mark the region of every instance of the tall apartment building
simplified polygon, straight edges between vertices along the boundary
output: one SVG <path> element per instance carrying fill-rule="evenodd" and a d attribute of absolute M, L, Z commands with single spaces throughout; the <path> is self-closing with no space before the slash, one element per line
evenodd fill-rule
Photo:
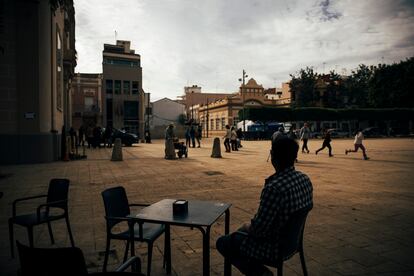
<path fill-rule="evenodd" d="M 0 164 L 6 164 L 48 162 L 60 159 L 62 150 L 62 129 L 68 129 L 71 124 L 71 85 L 76 63 L 75 36 L 75 12 L 72 0 L 62 1 L 24 1 L 6 0 L 0 2 L 0 121 Z"/>
<path fill-rule="evenodd" d="M 72 85 L 73 89 L 72 100 L 72 125 L 77 131 L 82 125 L 87 126 L 102 126 L 103 122 L 102 113 L 103 108 L 102 105 L 102 74 L 94 73 L 77 73 L 74 78 Z"/>
<path fill-rule="evenodd" d="M 119 129 L 125 129 L 130 132 L 135 133 L 142 139 L 144 138 L 144 129 L 145 119 L 144 115 L 145 109 L 145 96 L 142 87 L 142 74 L 141 59 L 139 54 L 135 54 L 134 50 L 130 49 L 130 41 L 125 41 L 117 40 L 116 45 L 108 44 L 104 44 L 103 57 L 103 121 L 104 127 L 109 126 Z"/>

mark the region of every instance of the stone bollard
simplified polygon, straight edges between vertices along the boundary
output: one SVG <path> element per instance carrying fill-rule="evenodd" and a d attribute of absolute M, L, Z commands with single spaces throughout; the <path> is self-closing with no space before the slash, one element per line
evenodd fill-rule
<path fill-rule="evenodd" d="M 211 157 L 214 158 L 219 158 L 223 157 L 221 155 L 221 151 L 220 138 L 217 137 L 214 139 L 212 152 Z"/>
<path fill-rule="evenodd" d="M 165 159 L 174 160 L 172 159 L 177 159 L 175 150 L 173 140 L 171 139 L 169 139 L 165 141 Z"/>
<path fill-rule="evenodd" d="M 113 148 L 111 161 L 123 161 L 122 148 L 122 143 L 120 138 L 116 138 L 115 141 L 114 147 Z"/>

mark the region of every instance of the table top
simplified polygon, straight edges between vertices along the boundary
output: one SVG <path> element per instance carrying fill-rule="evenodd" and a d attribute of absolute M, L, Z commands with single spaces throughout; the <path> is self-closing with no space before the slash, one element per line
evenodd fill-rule
<path fill-rule="evenodd" d="M 198 226 L 210 226 L 225 212 L 230 208 L 231 204 L 227 203 L 195 200 L 188 200 L 188 211 L 186 214 L 178 215 L 174 215 L 172 206 L 176 199 L 164 199 L 140 210 L 138 214 L 129 216 L 135 218 L 149 222 L 157 222 L 168 223 L 177 225 Z"/>

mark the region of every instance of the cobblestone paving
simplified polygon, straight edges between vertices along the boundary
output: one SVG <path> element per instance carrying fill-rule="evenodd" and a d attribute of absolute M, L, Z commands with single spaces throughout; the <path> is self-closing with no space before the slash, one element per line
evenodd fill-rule
<path fill-rule="evenodd" d="M 163 141 L 123 148 L 124 162 L 110 162 L 111 149 L 87 150 L 88 160 L 42 164 L 0 167 L 0 175 L 12 174 L 0 179 L 0 190 L 5 194 L 0 200 L 0 275 L 16 275 L 19 260 L 10 258 L 7 221 L 11 214 L 11 203 L 15 198 L 46 193 L 49 179 L 55 177 L 65 177 L 71 179 L 69 213 L 76 245 L 84 251 L 90 271 L 99 271 L 102 265 L 105 242 L 105 228 L 103 203 L 100 193 L 106 188 L 121 185 L 126 188 L 130 202 L 154 202 L 166 198 L 181 198 L 219 201 L 232 203 L 231 212 L 231 231 L 248 221 L 255 213 L 264 179 L 273 172 L 270 162 L 266 162 L 269 150 L 269 141 L 243 141 L 243 147 L 239 152 L 223 153 L 223 159 L 210 159 L 212 140 L 204 138 L 202 148 L 189 149 L 189 158 L 177 160 L 163 160 Z M 313 151 L 321 145 L 321 140 L 310 140 L 311 154 L 300 154 L 295 168 L 309 174 L 314 186 L 314 207 L 307 221 L 304 244 L 309 275 L 414 275 L 414 139 L 373 139 L 364 141 L 371 160 L 363 161 L 361 152 L 344 155 L 344 149 L 352 146 L 352 139 L 332 141 L 334 157 L 329 158 L 327 152 L 321 152 L 316 156 Z M 173 275 L 202 275 L 202 239 L 200 231 L 181 227 L 172 227 L 172 259 Z M 224 217 L 212 227 L 211 240 L 211 275 L 223 275 L 223 260 L 215 248 L 215 239 L 224 232 Z M 152 265 L 153 275 L 165 275 L 162 265 L 163 237 L 155 245 Z M 52 222 L 57 246 L 69 246 L 69 241 L 64 221 Z M 35 230 L 35 245 L 41 247 L 51 247 L 46 226 L 37 226 Z M 113 253 L 110 258 L 110 268 L 114 268 L 121 261 L 125 244 L 115 240 L 112 244 Z M 302 275 L 299 258 L 295 256 L 285 263 L 285 275 Z M 146 244 L 137 244 L 137 250 L 142 260 L 143 271 L 146 271 Z M 15 237 L 27 244 L 27 234 L 24 228 L 15 226 Z M 34 205 L 22 204 L 18 212 L 29 211 Z M 238 271 L 233 268 L 233 275 L 240 275 Z"/>

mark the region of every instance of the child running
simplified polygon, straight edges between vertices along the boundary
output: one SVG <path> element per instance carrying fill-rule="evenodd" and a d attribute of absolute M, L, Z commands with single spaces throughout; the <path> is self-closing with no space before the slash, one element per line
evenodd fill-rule
<path fill-rule="evenodd" d="M 328 130 L 324 130 L 324 140 L 321 148 L 316 151 L 315 154 L 317 155 L 319 151 L 320 151 L 327 147 L 329 151 L 329 157 L 333 157 L 332 152 L 332 148 L 330 144 L 331 140 L 331 136 L 329 131 Z"/>
<path fill-rule="evenodd" d="M 345 150 L 345 153 L 346 155 L 351 152 L 357 152 L 359 148 L 361 148 L 363 155 L 364 160 L 368 160 L 369 158 L 366 154 L 366 150 L 362 142 L 364 138 L 364 136 L 361 130 L 362 129 L 358 129 L 358 130 L 355 136 L 354 145 L 354 150 L 350 149 L 349 150 Z"/>

